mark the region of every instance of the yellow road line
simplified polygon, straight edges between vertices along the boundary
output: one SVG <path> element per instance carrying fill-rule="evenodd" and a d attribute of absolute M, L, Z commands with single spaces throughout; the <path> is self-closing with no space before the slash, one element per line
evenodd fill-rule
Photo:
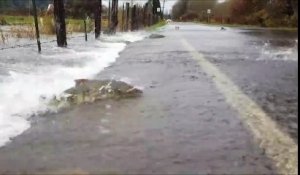
<path fill-rule="evenodd" d="M 275 122 L 251 99 L 247 95 L 243 93 L 241 89 L 236 85 L 223 73 L 214 65 L 210 62 L 204 58 L 204 56 L 200 53 L 182 37 L 182 43 L 186 49 L 190 52 L 191 56 L 196 60 L 197 60 L 202 69 L 209 75 L 213 77 L 213 81 L 219 91 L 223 94 L 226 99 L 227 103 L 231 105 L 238 113 L 244 123 L 248 126 L 250 130 L 253 134 L 255 139 L 259 144 L 260 148 L 264 149 L 267 156 L 273 160 L 276 166 L 281 174 L 298 174 L 298 147 L 296 143 L 286 134 L 280 130 Z"/>

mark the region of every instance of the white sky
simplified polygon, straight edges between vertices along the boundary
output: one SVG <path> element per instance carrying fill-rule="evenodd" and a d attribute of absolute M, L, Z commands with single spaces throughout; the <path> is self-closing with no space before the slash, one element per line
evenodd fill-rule
<path fill-rule="evenodd" d="M 171 10 L 173 5 L 174 5 L 177 0 L 165 0 L 165 12 L 169 12 L 169 10 Z M 134 2 L 132 3 L 137 3 L 143 5 L 141 4 L 145 4 L 148 0 L 132 0 Z M 122 4 L 128 2 L 130 3 L 132 1 L 130 0 L 119 0 L 119 5 L 122 6 Z M 108 6 L 108 0 L 103 0 L 103 5 Z M 161 4 L 162 7 L 163 5 L 163 0 L 160 0 Z"/>
<path fill-rule="evenodd" d="M 173 5 L 175 4 L 177 0 L 165 0 L 165 9 L 165 13 L 169 13 L 172 8 Z M 133 2 L 134 3 L 143 4 L 147 2 L 149 0 L 132 0 Z M 130 4 L 131 0 L 119 0 L 119 5 L 122 6 L 122 4 L 128 2 L 129 2 Z M 108 0 L 103 0 L 103 4 L 107 6 L 108 6 Z M 225 2 L 227 0 L 218 0 L 219 3 Z M 164 0 L 160 0 L 161 4 L 161 6 L 163 6 L 163 2 Z"/>

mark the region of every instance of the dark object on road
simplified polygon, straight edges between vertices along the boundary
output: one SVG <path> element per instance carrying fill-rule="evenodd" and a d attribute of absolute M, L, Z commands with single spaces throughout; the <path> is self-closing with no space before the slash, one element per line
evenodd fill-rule
<path fill-rule="evenodd" d="M 152 34 L 148 37 L 152 39 L 162 38 L 166 37 L 164 35 L 156 34 Z"/>
<path fill-rule="evenodd" d="M 98 100 L 109 99 L 117 99 L 124 98 L 137 97 L 142 95 L 142 90 L 139 89 L 133 86 L 121 81 L 113 80 L 96 80 L 82 79 L 78 79 L 76 80 L 75 81 L 75 86 L 69 89 L 65 90 L 63 96 L 59 99 L 54 98 L 51 104 L 55 106 L 69 106 L 74 104 L 89 103 L 94 102 Z"/>
<path fill-rule="evenodd" d="M 221 27 L 221 30 L 227 30 L 223 27 Z"/>

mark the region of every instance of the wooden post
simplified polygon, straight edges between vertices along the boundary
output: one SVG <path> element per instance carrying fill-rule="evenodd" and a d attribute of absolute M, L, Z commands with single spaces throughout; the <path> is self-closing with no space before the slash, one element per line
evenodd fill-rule
<path fill-rule="evenodd" d="M 95 19 L 95 37 L 97 40 L 100 36 L 101 30 L 101 18 L 102 4 L 102 0 L 96 0 L 95 9 L 95 15 L 94 13 Z"/>
<path fill-rule="evenodd" d="M 109 31 L 111 20 L 111 1 L 109 0 L 108 13 L 108 26 L 107 27 Z"/>
<path fill-rule="evenodd" d="M 136 5 L 134 5 L 132 9 L 131 18 L 131 31 L 137 30 L 136 29 Z"/>
<path fill-rule="evenodd" d="M 162 17 L 164 20 L 164 14 L 165 16 L 164 12 L 165 8 L 165 0 L 163 0 L 163 5 L 162 10 L 161 14 L 162 12 Z"/>
<path fill-rule="evenodd" d="M 38 51 L 40 54 L 41 50 L 41 45 L 40 40 L 39 29 L 38 22 L 37 13 L 36 4 L 35 0 L 32 0 L 33 10 L 34 19 L 36 32 L 37 43 L 38 47 Z"/>
<path fill-rule="evenodd" d="M 127 3 L 126 4 L 126 18 L 125 31 L 128 31 L 129 29 L 129 21 L 130 15 L 129 17 L 130 12 L 129 5 L 131 4 Z"/>
<path fill-rule="evenodd" d="M 125 5 L 123 2 L 122 11 L 122 22 L 121 31 L 124 31 L 125 21 Z"/>
<path fill-rule="evenodd" d="M 115 4 L 116 2 L 115 9 L 115 20 L 114 33 L 116 32 L 117 27 L 119 23 L 118 18 L 118 10 L 119 12 L 118 4 L 118 0 L 114 0 L 116 1 Z"/>
<path fill-rule="evenodd" d="M 140 8 L 138 4 L 136 11 L 136 30 L 140 29 L 139 28 L 140 22 Z"/>
<path fill-rule="evenodd" d="M 84 27 L 85 37 L 85 41 L 87 41 L 87 28 L 86 19 L 82 20 L 84 21 Z"/>
<path fill-rule="evenodd" d="M 146 3 L 143 8 L 143 23 L 144 27 L 148 26 L 148 3 Z"/>
<path fill-rule="evenodd" d="M 55 25 L 56 29 L 57 43 L 59 47 L 66 47 L 67 45 L 66 31 L 65 16 L 64 1 L 62 0 L 54 0 L 54 9 Z"/>
<path fill-rule="evenodd" d="M 118 0 L 112 0 L 112 6 L 111 10 L 112 8 L 111 22 L 110 26 L 109 31 L 110 34 L 114 34 L 116 33 L 116 29 L 118 24 Z"/>

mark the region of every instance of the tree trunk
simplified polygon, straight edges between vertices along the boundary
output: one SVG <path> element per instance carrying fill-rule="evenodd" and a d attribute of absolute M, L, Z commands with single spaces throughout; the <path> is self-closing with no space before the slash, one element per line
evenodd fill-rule
<path fill-rule="evenodd" d="M 136 29 L 136 5 L 134 5 L 132 9 L 131 18 L 131 31 L 137 30 Z"/>
<path fill-rule="evenodd" d="M 130 12 L 129 5 L 131 4 L 127 3 L 126 4 L 126 18 L 125 31 L 128 31 L 129 29 L 129 21 L 130 15 L 129 17 Z"/>
<path fill-rule="evenodd" d="M 62 0 L 54 0 L 54 9 L 55 25 L 56 29 L 57 43 L 59 47 L 65 47 L 67 46 L 66 31 L 65 16 L 64 1 Z"/>
<path fill-rule="evenodd" d="M 109 32 L 111 34 L 115 34 L 116 32 L 117 27 L 118 23 L 118 0 L 112 0 L 112 14 L 110 27 Z"/>
<path fill-rule="evenodd" d="M 96 0 L 97 2 L 96 1 L 95 14 L 95 37 L 97 40 L 100 36 L 101 30 L 101 20 L 102 4 L 102 0 Z"/>

